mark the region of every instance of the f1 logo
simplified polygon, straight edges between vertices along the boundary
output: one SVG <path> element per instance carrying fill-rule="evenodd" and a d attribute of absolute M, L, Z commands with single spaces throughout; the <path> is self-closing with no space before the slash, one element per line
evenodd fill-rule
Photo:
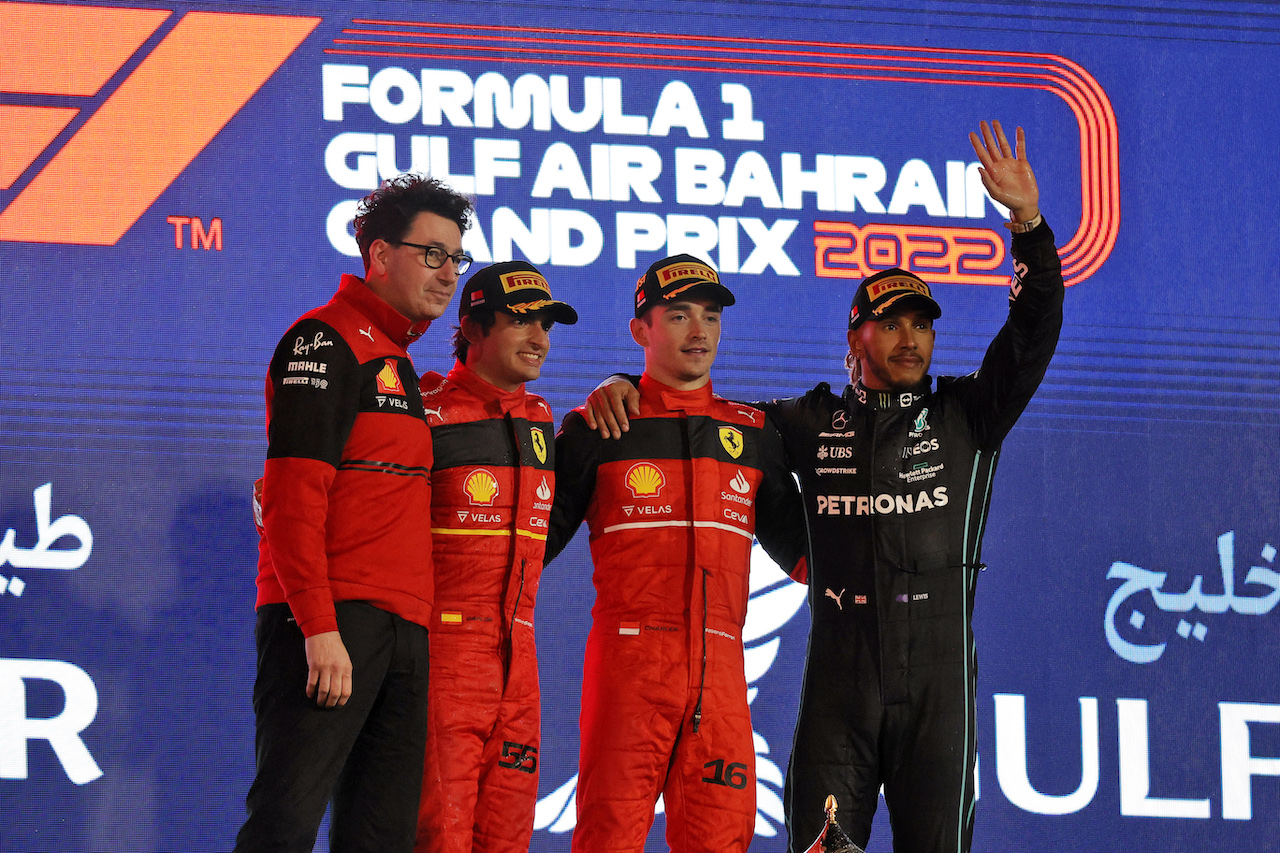
<path fill-rule="evenodd" d="M 39 158 L 71 128 L 75 131 L 0 214 L 0 240 L 113 246 L 200 153 L 317 26 L 320 18 L 201 12 L 186 12 L 159 38 L 173 14 L 165 10 L 0 2 L 0 31 L 5 33 L 5 60 L 0 66 L 0 91 L 51 101 L 45 105 L 0 105 L 0 126 L 5 129 L 0 155 L 0 190 L 12 189 Z M 118 73 L 132 66 L 132 70 L 116 84 Z"/>

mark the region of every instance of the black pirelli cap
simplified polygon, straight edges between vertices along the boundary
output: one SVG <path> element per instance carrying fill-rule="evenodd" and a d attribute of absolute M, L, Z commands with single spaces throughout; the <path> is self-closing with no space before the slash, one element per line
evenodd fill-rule
<path fill-rule="evenodd" d="M 459 320 L 482 306 L 519 316 L 546 311 L 555 322 L 571 325 L 578 321 L 577 312 L 567 303 L 553 299 L 546 278 L 532 265 L 523 261 L 510 261 L 487 266 L 474 273 L 465 285 L 459 304 Z"/>
<path fill-rule="evenodd" d="M 896 267 L 884 270 L 863 280 L 855 294 L 850 311 L 848 329 L 853 330 L 859 328 L 866 320 L 898 313 L 911 307 L 924 309 L 934 320 L 942 315 L 941 307 L 933 298 L 928 284 L 912 273 Z"/>
<path fill-rule="evenodd" d="M 729 289 L 720 282 L 717 272 L 706 263 L 691 255 L 679 254 L 655 262 L 637 281 L 635 296 L 635 316 L 639 318 L 654 305 L 672 301 L 682 297 L 695 296 L 712 299 L 723 307 L 735 304 L 735 298 Z"/>

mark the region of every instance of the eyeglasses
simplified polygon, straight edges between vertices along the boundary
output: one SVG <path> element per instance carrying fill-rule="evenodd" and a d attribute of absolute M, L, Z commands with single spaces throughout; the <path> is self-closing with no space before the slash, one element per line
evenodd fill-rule
<path fill-rule="evenodd" d="M 398 245 L 413 247 L 424 251 L 424 262 L 429 268 L 436 269 L 443 267 L 447 260 L 452 260 L 459 275 L 466 272 L 474 259 L 463 251 L 456 254 L 451 254 L 439 247 L 420 244 L 404 241 L 397 241 Z"/>

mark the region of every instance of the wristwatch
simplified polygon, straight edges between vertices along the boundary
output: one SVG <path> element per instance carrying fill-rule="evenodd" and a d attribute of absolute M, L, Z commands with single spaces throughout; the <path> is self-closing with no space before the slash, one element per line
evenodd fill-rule
<path fill-rule="evenodd" d="M 1004 225 L 1012 232 L 1016 234 L 1029 232 L 1043 222 L 1043 216 L 1040 212 L 1035 217 L 1030 220 L 1022 222 L 1005 222 Z"/>

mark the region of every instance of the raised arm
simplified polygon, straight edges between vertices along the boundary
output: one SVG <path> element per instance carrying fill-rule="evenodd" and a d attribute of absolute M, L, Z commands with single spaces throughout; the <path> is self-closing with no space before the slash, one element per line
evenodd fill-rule
<path fill-rule="evenodd" d="M 991 127 L 984 120 L 980 125 L 981 136 L 971 132 L 969 138 L 981 165 L 979 175 L 989 195 L 995 200 L 1009 209 L 1013 223 L 1029 223 L 1039 215 L 1039 192 L 1034 173 L 1026 157 L 1025 133 L 1021 127 L 1016 128 L 1016 150 L 1011 148 L 999 122 L 993 121 Z"/>
<path fill-rule="evenodd" d="M 1026 158 L 1026 141 L 1021 127 L 1016 132 L 1016 151 L 1011 149 L 999 123 L 993 121 L 994 131 L 983 121 L 981 139 L 971 132 L 970 139 L 981 163 L 980 174 L 990 196 L 1010 208 L 1014 273 L 1010 290 L 1008 319 L 987 350 L 980 371 L 954 381 L 954 390 L 965 411 L 977 446 L 984 449 L 997 447 L 1028 404 L 1044 376 L 1056 346 L 1063 320 L 1064 283 L 1053 234 L 1039 210 L 1040 197 L 1032 169 Z"/>

